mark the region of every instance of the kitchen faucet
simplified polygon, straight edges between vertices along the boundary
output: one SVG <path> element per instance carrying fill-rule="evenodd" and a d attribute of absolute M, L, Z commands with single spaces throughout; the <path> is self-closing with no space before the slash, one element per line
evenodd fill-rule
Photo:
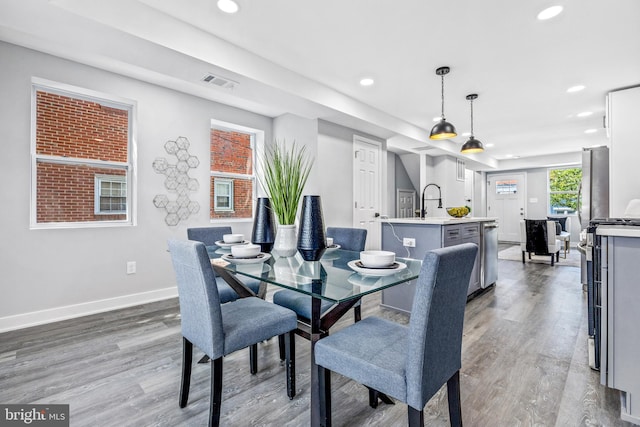
<path fill-rule="evenodd" d="M 425 219 L 427 212 L 426 213 L 425 195 L 426 189 L 431 186 L 433 186 L 437 187 L 439 192 L 439 196 L 438 201 L 439 201 L 438 208 L 442 209 L 442 202 L 441 187 L 438 185 L 434 183 L 429 183 L 423 188 L 421 200 L 421 219 Z"/>

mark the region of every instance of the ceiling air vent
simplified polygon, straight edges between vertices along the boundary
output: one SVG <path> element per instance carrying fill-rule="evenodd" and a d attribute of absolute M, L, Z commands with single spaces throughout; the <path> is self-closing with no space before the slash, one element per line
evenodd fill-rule
<path fill-rule="evenodd" d="M 228 89 L 233 89 L 239 83 L 232 80 L 219 76 L 210 73 L 205 75 L 202 79 L 204 82 L 220 87 Z"/>

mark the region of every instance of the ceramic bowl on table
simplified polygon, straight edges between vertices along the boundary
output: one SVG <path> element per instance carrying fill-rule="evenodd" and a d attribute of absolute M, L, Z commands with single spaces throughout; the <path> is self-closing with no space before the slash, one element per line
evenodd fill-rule
<path fill-rule="evenodd" d="M 364 267 L 369 268 L 382 268 L 387 267 L 391 265 L 395 262 L 395 253 L 389 251 L 369 250 L 360 252 L 360 261 Z"/>
<path fill-rule="evenodd" d="M 244 245 L 236 245 L 231 247 L 231 255 L 235 258 L 252 258 L 257 256 L 260 254 L 261 246 L 256 244 L 248 244 Z"/>
<path fill-rule="evenodd" d="M 224 234 L 223 237 L 223 242 L 226 243 L 239 243 L 243 242 L 244 238 L 244 234 Z"/>

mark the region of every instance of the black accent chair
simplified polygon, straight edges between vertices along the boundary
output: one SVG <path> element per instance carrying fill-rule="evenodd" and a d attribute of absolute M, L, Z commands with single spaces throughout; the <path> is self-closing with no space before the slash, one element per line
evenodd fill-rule
<path fill-rule="evenodd" d="M 551 266 L 554 266 L 554 259 L 559 262 L 559 253 L 563 243 L 557 237 L 557 222 L 550 220 L 539 220 L 525 219 L 520 221 L 520 230 L 522 257 L 522 262 L 525 263 L 525 251 L 528 255 L 528 259 L 531 260 L 531 254 L 543 256 L 550 256 Z"/>

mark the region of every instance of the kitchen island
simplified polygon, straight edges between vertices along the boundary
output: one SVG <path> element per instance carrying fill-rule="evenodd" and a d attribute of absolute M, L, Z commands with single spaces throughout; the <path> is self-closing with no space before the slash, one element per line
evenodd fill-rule
<path fill-rule="evenodd" d="M 465 217 L 461 218 L 445 217 L 434 217 L 425 219 L 415 218 L 394 218 L 381 220 L 382 249 L 395 252 L 398 256 L 419 259 L 423 259 L 427 251 L 434 249 L 468 242 L 477 244 L 479 249 L 471 276 L 468 291 L 470 297 L 478 293 L 483 289 L 494 284 L 497 277 L 497 240 L 485 233 L 489 226 L 495 227 L 497 218 L 487 217 Z M 382 305 L 397 310 L 410 313 L 415 291 L 415 281 L 382 291 Z M 485 282 L 484 277 L 490 278 Z"/>

